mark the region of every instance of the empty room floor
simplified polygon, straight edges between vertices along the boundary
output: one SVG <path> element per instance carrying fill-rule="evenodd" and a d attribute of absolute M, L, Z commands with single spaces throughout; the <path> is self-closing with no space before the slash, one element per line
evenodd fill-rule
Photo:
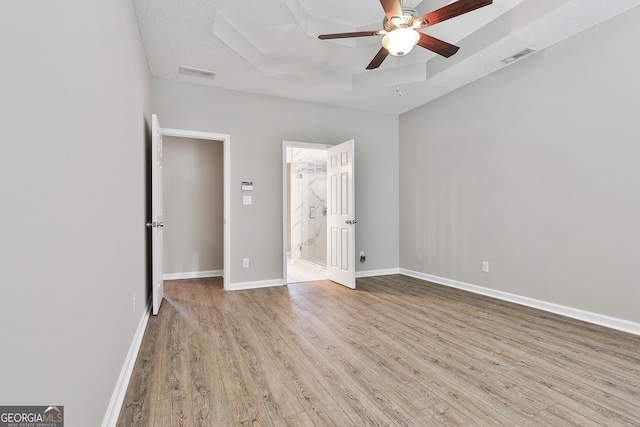
<path fill-rule="evenodd" d="M 289 256 L 287 267 L 287 283 L 295 283 L 311 281 L 326 280 L 327 278 L 327 272 L 326 267 L 300 258 L 292 259 Z"/>
<path fill-rule="evenodd" d="M 502 301 L 399 275 L 358 279 L 356 291 L 325 281 L 243 291 L 223 291 L 220 278 L 165 282 L 165 298 L 158 316 L 150 318 L 120 415 L 118 426 L 427 426 L 451 425 L 472 426 L 551 426 L 577 425 L 640 426 L 640 337 Z"/>

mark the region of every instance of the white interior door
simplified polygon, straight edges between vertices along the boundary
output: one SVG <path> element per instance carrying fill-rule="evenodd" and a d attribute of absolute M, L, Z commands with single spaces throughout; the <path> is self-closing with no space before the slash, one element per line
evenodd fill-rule
<path fill-rule="evenodd" d="M 327 149 L 327 271 L 328 279 L 353 289 L 356 287 L 355 276 L 355 215 L 354 210 L 355 206 L 354 199 L 354 140 L 343 143 Z"/>
<path fill-rule="evenodd" d="M 151 228 L 152 238 L 152 311 L 153 315 L 157 315 L 163 298 L 163 212 L 162 186 L 162 136 L 157 116 L 153 113 L 152 118 L 152 165 L 151 169 L 152 177 L 152 215 L 151 222 L 146 225 Z"/>

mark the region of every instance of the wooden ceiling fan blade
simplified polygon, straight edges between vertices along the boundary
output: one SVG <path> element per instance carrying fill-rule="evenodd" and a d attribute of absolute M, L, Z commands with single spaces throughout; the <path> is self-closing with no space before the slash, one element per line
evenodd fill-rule
<path fill-rule="evenodd" d="M 395 16 L 402 17 L 403 13 L 401 5 L 399 0 L 380 0 L 382 6 L 385 12 L 387 19 L 391 20 L 390 19 Z"/>
<path fill-rule="evenodd" d="M 350 38 L 357 37 L 361 37 L 374 36 L 379 35 L 380 31 L 379 29 L 374 31 L 365 31 L 353 32 L 343 33 L 323 34 L 318 36 L 318 38 L 323 40 L 330 39 Z"/>
<path fill-rule="evenodd" d="M 456 53 L 459 49 L 459 47 L 423 33 L 420 33 L 420 40 L 418 41 L 418 45 L 424 48 L 434 52 L 444 57 L 449 57 Z"/>
<path fill-rule="evenodd" d="M 382 47 L 378 52 L 373 59 L 366 68 L 368 70 L 375 69 L 379 67 L 389 54 L 389 52 L 386 48 Z"/>
<path fill-rule="evenodd" d="M 455 2 L 427 14 L 417 19 L 427 21 L 427 26 L 431 26 L 443 21 L 447 20 L 485 6 L 492 4 L 493 0 L 460 0 Z"/>

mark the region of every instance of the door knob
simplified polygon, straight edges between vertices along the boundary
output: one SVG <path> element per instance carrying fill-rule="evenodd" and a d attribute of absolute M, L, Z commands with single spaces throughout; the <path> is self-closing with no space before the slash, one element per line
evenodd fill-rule
<path fill-rule="evenodd" d="M 357 220 L 346 220 L 346 223 L 349 224 L 356 224 L 357 222 Z"/>

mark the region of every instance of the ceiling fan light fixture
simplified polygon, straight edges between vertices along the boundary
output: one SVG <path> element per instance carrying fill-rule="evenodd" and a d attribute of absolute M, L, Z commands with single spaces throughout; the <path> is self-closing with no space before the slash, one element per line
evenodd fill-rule
<path fill-rule="evenodd" d="M 403 56 L 409 53 L 418 42 L 420 39 L 420 33 L 411 28 L 398 28 L 385 35 L 382 40 L 382 45 L 392 56 Z"/>
<path fill-rule="evenodd" d="M 453 55 L 458 51 L 459 47 L 438 39 L 427 34 L 418 31 L 452 18 L 465 14 L 482 7 L 492 4 L 494 0 L 454 0 L 447 5 L 419 17 L 415 9 L 403 7 L 402 0 L 380 0 L 385 13 L 382 30 L 372 31 L 356 31 L 344 33 L 322 34 L 317 37 L 322 40 L 329 39 L 376 36 L 384 35 L 382 42 L 382 46 L 365 69 L 370 70 L 378 68 L 388 55 L 397 56 L 404 56 L 411 52 L 414 46 L 418 45 L 443 57 L 447 58 Z"/>

